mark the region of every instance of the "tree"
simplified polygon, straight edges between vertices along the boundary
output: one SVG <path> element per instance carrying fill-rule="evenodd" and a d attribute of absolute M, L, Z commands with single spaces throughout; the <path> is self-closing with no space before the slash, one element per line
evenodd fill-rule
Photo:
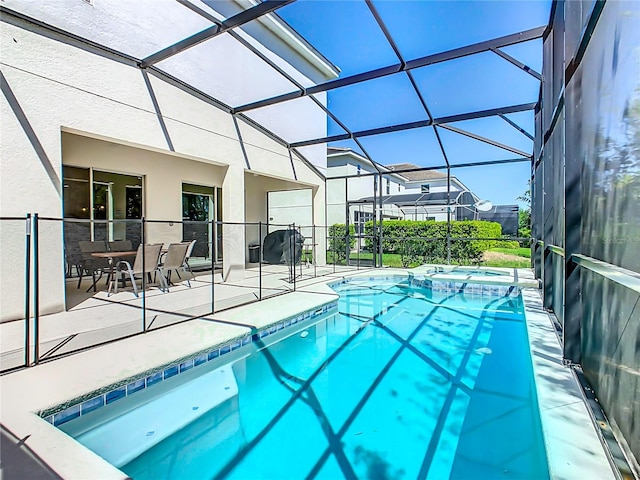
<path fill-rule="evenodd" d="M 518 237 L 531 238 L 531 181 L 529 181 L 527 190 L 521 195 L 516 198 L 527 206 L 519 210 L 518 227 Z M 525 247 L 529 247 L 529 241 L 520 241 L 521 246 Z"/>

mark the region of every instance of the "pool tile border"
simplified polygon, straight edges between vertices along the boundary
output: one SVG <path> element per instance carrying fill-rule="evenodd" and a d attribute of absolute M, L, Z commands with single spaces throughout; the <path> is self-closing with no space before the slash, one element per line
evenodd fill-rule
<path fill-rule="evenodd" d="M 481 279 L 466 280 L 435 280 L 421 275 L 417 276 L 410 272 L 406 275 L 398 274 L 389 275 L 348 277 L 338 281 L 326 284 L 332 288 L 340 285 L 362 281 L 384 280 L 401 281 L 408 281 L 409 285 L 420 288 L 426 288 L 436 292 L 449 293 L 468 293 L 473 295 L 498 297 L 507 296 L 512 294 L 517 295 L 520 291 L 521 287 L 516 285 L 512 282 L 502 284 L 490 283 L 492 284 L 481 283 Z"/>
<path fill-rule="evenodd" d="M 217 346 L 213 349 L 205 351 L 187 359 L 181 359 L 150 374 L 146 373 L 142 378 L 127 379 L 124 384 L 120 384 L 114 388 L 113 386 L 106 391 L 80 402 L 74 401 L 45 410 L 38 414 L 47 422 L 57 427 L 69 421 L 92 412 L 107 405 L 173 377 L 189 371 L 193 368 L 214 360 L 260 340 L 265 337 L 279 332 L 306 320 L 316 318 L 326 314 L 333 314 L 338 312 L 338 300 L 334 301 L 262 327 L 241 337 L 237 337 Z"/>
<path fill-rule="evenodd" d="M 504 285 L 472 283 L 464 281 L 435 281 L 427 279 L 419 280 L 413 278 L 412 285 L 424 288 L 429 288 L 433 291 L 448 293 L 462 292 L 466 293 L 475 294 L 482 296 L 507 296 L 519 288 L 512 285 Z"/>

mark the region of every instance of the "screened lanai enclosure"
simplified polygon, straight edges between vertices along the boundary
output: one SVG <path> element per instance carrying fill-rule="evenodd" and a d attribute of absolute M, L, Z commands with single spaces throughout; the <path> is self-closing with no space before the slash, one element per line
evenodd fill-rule
<path fill-rule="evenodd" d="M 1 5 L 3 37 L 2 84 L 4 117 L 24 146 L 8 148 L 9 135 L 3 135 L 2 263 L 24 273 L 3 282 L 3 301 L 13 320 L 73 309 L 69 299 L 81 290 L 93 296 L 115 261 L 134 261 L 138 245 L 193 242 L 190 264 L 176 263 L 176 275 L 193 276 L 203 295 L 198 305 L 177 302 L 159 308 L 144 291 L 153 280 L 143 274 L 135 327 L 111 326 L 108 341 L 297 289 L 296 282 L 352 269 L 444 265 L 530 267 L 539 281 L 545 307 L 554 317 L 566 362 L 601 406 L 612 428 L 601 434 L 618 442 L 632 471 L 640 457 L 640 92 L 640 1 L 445 1 L 164 0 L 160 1 L 82 0 L 31 2 L 4 0 Z M 35 363 L 69 351 L 78 337 L 86 340 L 78 349 L 105 341 L 73 330 L 36 350 Z M 21 188 L 20 148 L 33 154 L 33 193 Z M 11 352 L 28 365 L 34 361 L 28 342 Z M 75 251 L 77 243 L 100 243 L 105 250 Z M 124 305 L 110 287 L 103 301 Z M 32 269 L 47 271 L 46 287 Z M 31 96 L 47 86 L 50 95 Z M 42 118 L 54 114 L 51 129 Z M 121 255 L 109 253 L 118 241 Z M 82 262 L 92 255 L 92 269 Z"/>

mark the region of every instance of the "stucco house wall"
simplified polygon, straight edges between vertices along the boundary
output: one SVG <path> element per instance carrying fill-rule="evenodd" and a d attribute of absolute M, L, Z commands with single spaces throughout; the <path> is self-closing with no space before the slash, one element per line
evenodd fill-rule
<path fill-rule="evenodd" d="M 346 203 L 355 201 L 371 196 L 379 194 L 379 187 L 375 187 L 375 177 L 367 174 L 378 172 L 374 166 L 366 159 L 349 150 L 338 153 L 330 153 L 327 157 L 327 190 L 328 194 L 327 211 L 328 225 L 337 223 L 341 224 L 345 222 Z M 386 196 L 387 177 L 389 181 L 389 188 L 390 194 L 404 193 L 405 189 L 403 181 L 393 174 L 383 176 L 382 193 Z M 383 217 L 402 217 L 402 212 L 394 205 L 388 204 L 383 207 Z M 350 223 L 354 220 L 353 212 L 358 209 L 364 212 L 373 212 L 370 203 L 359 206 L 351 206 Z M 345 184 L 345 179 L 335 179 L 335 177 L 350 176 Z"/>
<path fill-rule="evenodd" d="M 133 65 L 75 46 L 39 28 L 3 15 L 1 33 L 3 94 L 0 100 L 2 135 L 0 174 L 1 197 L 0 212 L 1 216 L 23 216 L 28 212 L 37 212 L 41 217 L 62 218 L 62 165 L 93 166 L 109 171 L 146 176 L 146 216 L 151 219 L 180 219 L 180 185 L 182 181 L 223 187 L 223 221 L 245 222 L 245 170 L 299 185 L 312 186 L 323 195 L 314 197 L 314 214 L 324 219 L 324 179 L 275 140 L 203 99 Z M 146 56 L 189 34 L 211 25 L 175 2 L 162 2 L 166 9 L 144 2 L 101 1 L 91 5 L 78 1 L 26 2 L 7 0 L 2 5 L 78 34 L 89 34 L 111 48 L 124 49 L 133 44 L 131 55 Z M 211 93 L 225 94 L 227 101 L 244 101 L 248 94 L 264 95 L 283 88 L 283 78 L 232 38 L 217 38 L 196 46 L 182 65 L 175 56 L 158 66 L 186 78 L 198 78 L 217 66 L 217 76 L 204 79 L 214 84 Z M 64 260 L 61 222 L 42 221 L 40 244 L 47 246 L 40 258 L 41 284 L 40 313 L 56 312 L 64 308 Z M 290 106 L 286 116 L 278 119 L 287 128 L 300 130 L 300 135 L 325 136 L 327 123 L 321 111 L 298 104 Z M 224 275 L 230 278 L 244 270 L 246 238 L 243 226 L 225 226 Z M 0 297 L 3 319 L 22 316 L 24 278 L 1 274 Z M 24 271 L 24 236 L 16 238 L 16 228 L 2 228 L 1 264 L 3 271 Z M 264 48 L 264 53 L 306 85 L 336 76 L 324 67 L 307 69 L 311 79 L 290 66 L 283 58 Z M 307 159 L 320 168 L 326 165 L 326 152 L 320 148 L 305 151 Z M 212 58 L 223 58 L 226 66 L 189 63 L 206 54 L 208 47 Z M 288 52 L 299 62 L 312 63 L 316 61 L 291 49 L 283 39 L 282 52 Z M 163 227 L 167 240 L 175 236 Z M 144 29 L 152 28 L 155 33 L 147 37 Z M 159 25 L 166 25 L 165 31 L 158 32 Z"/>

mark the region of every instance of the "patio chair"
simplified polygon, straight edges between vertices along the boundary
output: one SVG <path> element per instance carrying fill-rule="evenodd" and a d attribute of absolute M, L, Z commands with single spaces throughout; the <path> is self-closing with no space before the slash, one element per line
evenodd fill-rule
<path fill-rule="evenodd" d="M 184 243 L 171 243 L 169 246 L 163 262 L 159 267 L 160 274 L 166 279 L 167 291 L 169 287 L 171 271 L 175 270 L 181 280 L 179 269 L 184 272 L 187 284 L 191 288 L 190 281 L 187 276 L 186 257 L 190 244 Z"/>
<path fill-rule="evenodd" d="M 195 239 L 189 242 L 181 242 L 184 244 L 188 245 L 188 247 L 184 258 L 182 271 L 183 270 L 186 276 L 186 270 L 190 273 L 192 279 L 196 278 L 193 273 L 189 264 L 189 259 L 192 254 L 192 252 L 197 240 Z M 177 269 L 176 268 L 176 273 L 181 280 L 181 277 Z M 190 282 L 189 285 L 190 287 Z"/>
<path fill-rule="evenodd" d="M 168 290 L 165 279 L 158 267 L 159 263 L 160 254 L 163 244 L 150 244 L 144 245 L 144 251 L 142 243 L 138 248 L 134 262 L 132 266 L 128 261 L 122 260 L 116 264 L 117 271 L 121 273 L 123 278 L 128 275 L 133 287 L 135 296 L 138 297 L 138 290 L 136 280 L 141 278 L 142 275 L 147 274 L 149 283 L 151 280 L 151 273 L 160 273 L 160 278 L 161 290 Z M 118 292 L 118 281 L 116 272 L 113 276 L 109 285 L 109 290 L 108 294 L 110 294 L 113 286 L 115 284 L 114 294 Z M 143 269 L 143 251 L 144 253 L 144 272 Z"/>
<path fill-rule="evenodd" d="M 81 276 L 81 272 L 83 260 L 83 256 L 79 246 L 79 241 L 90 239 L 90 225 L 83 223 L 78 223 L 71 221 L 65 221 L 63 225 L 63 231 L 64 247 L 66 266 L 66 277 Z"/>
<path fill-rule="evenodd" d="M 113 252 L 128 251 L 132 251 L 133 249 L 132 242 L 129 240 L 118 240 L 120 241 L 116 241 L 108 242 L 108 247 L 109 251 Z"/>
<path fill-rule="evenodd" d="M 65 263 L 65 277 L 70 279 L 73 275 L 74 267 L 76 271 L 76 275 L 80 277 L 82 276 L 83 260 L 82 253 L 79 248 L 77 242 L 73 242 L 74 245 L 65 243 L 64 249 Z"/>
<path fill-rule="evenodd" d="M 81 256 L 81 262 L 79 272 L 79 278 L 77 287 L 79 289 L 85 272 L 89 272 L 91 274 L 93 281 L 92 285 L 87 289 L 87 293 L 92 288 L 96 293 L 96 285 L 104 273 L 108 273 L 107 280 L 107 284 L 113 274 L 113 267 L 108 258 L 98 258 L 91 255 L 92 253 L 107 252 L 107 247 L 105 241 L 78 241 L 78 244 Z M 96 280 L 96 273 L 99 273 L 99 277 Z"/>

